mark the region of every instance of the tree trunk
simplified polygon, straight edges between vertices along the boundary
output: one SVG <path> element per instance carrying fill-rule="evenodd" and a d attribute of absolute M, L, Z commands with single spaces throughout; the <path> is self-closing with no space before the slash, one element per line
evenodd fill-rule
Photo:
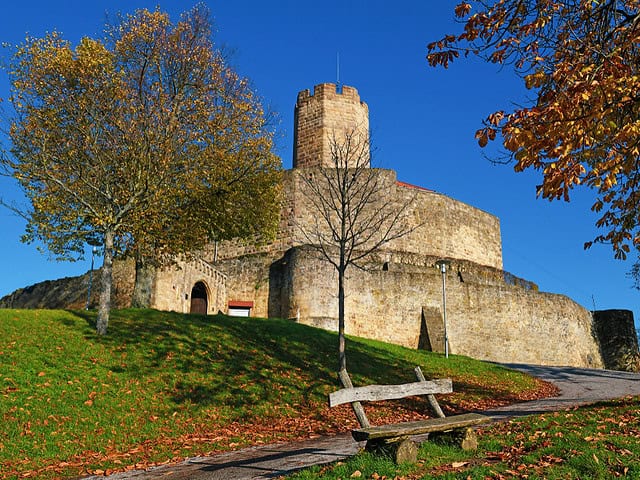
<path fill-rule="evenodd" d="M 100 297 L 97 321 L 96 330 L 99 335 L 106 335 L 109 319 L 111 300 L 112 278 L 113 249 L 114 235 L 112 231 L 106 231 L 104 237 L 104 255 L 102 271 L 102 287 Z"/>
<path fill-rule="evenodd" d="M 150 309 L 156 269 L 141 255 L 137 254 L 135 264 L 135 281 L 132 299 L 131 306 L 135 308 L 149 308 Z"/>
<path fill-rule="evenodd" d="M 343 267 L 338 270 L 339 289 L 338 294 L 338 317 L 339 325 L 338 323 L 339 343 L 339 367 L 338 371 L 346 370 L 346 356 L 345 327 L 345 305 L 344 282 L 345 271 Z"/>

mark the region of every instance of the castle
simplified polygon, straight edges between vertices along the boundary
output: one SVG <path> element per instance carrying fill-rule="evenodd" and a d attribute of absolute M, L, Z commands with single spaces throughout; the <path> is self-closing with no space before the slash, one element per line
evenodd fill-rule
<path fill-rule="evenodd" d="M 615 324 L 606 312 L 595 315 L 565 296 L 539 292 L 536 285 L 503 271 L 500 223 L 495 216 L 439 193 L 398 181 L 393 170 L 373 169 L 385 186 L 389 201 L 410 205 L 412 228 L 407 234 L 386 244 L 372 256 L 368 270 L 349 269 L 346 280 L 346 333 L 415 348 L 444 352 L 445 317 L 449 352 L 494 361 L 600 368 L 614 366 L 601 347 L 613 339 L 628 336 L 629 325 L 635 339 L 632 315 Z M 226 241 L 215 244 L 197 260 L 157 272 L 152 291 L 152 308 L 182 312 L 281 317 L 331 330 L 337 329 L 337 274 L 333 266 L 322 260 L 300 232 L 312 224 L 316 215 L 305 196 L 301 175 L 332 166 L 329 139 L 334 132 L 353 127 L 368 140 L 369 111 L 355 88 L 345 86 L 338 90 L 334 84 L 321 84 L 298 94 L 295 110 L 293 169 L 283 173 L 284 196 L 277 237 L 267 243 Z M 122 305 L 134 287 L 131 263 L 115 268 L 116 294 L 125 299 L 114 303 Z M 443 279 L 446 283 L 446 317 L 443 311 Z M 444 274 L 437 266 L 439 260 L 446 260 L 448 265 Z"/>
<path fill-rule="evenodd" d="M 388 196 L 401 202 L 410 201 L 415 230 L 384 245 L 372 260 L 373 267 L 367 270 L 349 269 L 346 280 L 346 334 L 378 339 L 414 348 L 444 351 L 444 333 L 442 272 L 435 266 L 438 260 L 447 259 L 449 263 L 446 273 L 446 313 L 449 352 L 487 360 L 601 368 L 604 364 L 591 313 L 565 296 L 539 292 L 534 284 L 517 278 L 503 271 L 500 223 L 495 216 L 441 194 L 398 181 L 394 171 L 375 169 L 388 186 Z M 333 84 L 321 84 L 298 93 L 294 118 L 294 148 L 293 169 L 283 173 L 285 195 L 277 238 L 267 244 L 236 241 L 222 242 L 214 246 L 198 264 L 160 273 L 157 280 L 154 298 L 157 308 L 187 312 L 199 309 L 199 298 L 207 296 L 207 312 L 221 311 L 231 314 L 291 318 L 303 323 L 333 330 L 337 329 L 337 275 L 334 268 L 319 257 L 300 233 L 318 214 L 307 204 L 299 172 L 332 166 L 330 139 L 333 132 L 355 127 L 368 138 L 369 110 L 354 87 L 345 86 L 340 90 Z"/>

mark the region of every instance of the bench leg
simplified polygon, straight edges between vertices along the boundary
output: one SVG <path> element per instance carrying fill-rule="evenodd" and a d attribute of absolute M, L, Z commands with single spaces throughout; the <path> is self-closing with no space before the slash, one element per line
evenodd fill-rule
<path fill-rule="evenodd" d="M 452 444 L 457 445 L 465 451 L 476 450 L 478 446 L 477 435 L 474 429 L 470 428 L 462 428 L 460 429 L 455 429 L 450 431 L 433 433 L 429 434 L 429 440 L 437 443 Z"/>
<path fill-rule="evenodd" d="M 364 449 L 375 454 L 387 456 L 394 460 L 397 464 L 406 462 L 411 463 L 417 463 L 418 446 L 413 441 L 405 437 L 399 438 L 383 439 L 369 440 Z"/>
<path fill-rule="evenodd" d="M 400 442 L 399 442 L 394 454 L 394 460 L 397 464 L 407 462 L 410 463 L 417 463 L 417 458 L 418 448 L 415 442 L 409 439 L 406 439 Z"/>

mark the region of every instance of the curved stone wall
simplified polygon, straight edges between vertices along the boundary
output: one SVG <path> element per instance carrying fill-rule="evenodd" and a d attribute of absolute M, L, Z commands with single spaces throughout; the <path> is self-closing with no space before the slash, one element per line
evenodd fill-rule
<path fill-rule="evenodd" d="M 461 278 L 455 264 L 447 273 L 447 320 L 450 352 L 490 361 L 602 368 L 603 363 L 598 343 L 593 332 L 591 313 L 565 296 L 545 293 L 515 285 L 473 281 L 474 274 L 482 278 L 481 271 L 487 268 L 476 264 L 474 273 Z M 346 285 L 346 330 L 348 334 L 371 338 L 415 348 L 428 345 L 435 351 L 442 351 L 442 276 L 436 268 L 409 269 L 393 262 L 384 269 L 364 272 L 356 269 L 349 270 Z M 289 251 L 283 261 L 292 282 L 283 297 L 287 300 L 284 316 L 295 317 L 299 308 L 301 322 L 331 330 L 337 330 L 337 278 L 333 268 L 319 259 L 313 250 L 302 247 Z"/>
<path fill-rule="evenodd" d="M 442 194 L 398 182 L 394 170 L 372 169 L 372 173 L 381 177 L 386 195 L 380 200 L 393 203 L 399 206 L 409 204 L 407 211 L 407 223 L 413 230 L 409 233 L 384 245 L 382 251 L 434 256 L 464 260 L 502 270 L 501 236 L 499 218 Z M 295 169 L 286 172 L 283 179 L 285 196 L 281 212 L 279 229 L 276 238 L 270 242 L 250 241 L 227 241 L 219 243 L 216 256 L 221 260 L 259 253 L 283 253 L 289 248 L 310 243 L 301 231 L 312 232 L 319 214 L 308 199 L 308 192 L 300 176 L 317 174 L 316 169 L 309 168 L 302 170 Z M 213 261 L 213 249 L 208 252 L 207 261 Z"/>
<path fill-rule="evenodd" d="M 412 201 L 413 219 L 415 231 L 390 243 L 385 249 L 418 254 L 465 260 L 499 269 L 503 269 L 500 226 L 498 218 L 481 210 L 442 194 L 415 187 L 398 184 L 394 190 L 399 202 Z"/>
<path fill-rule="evenodd" d="M 634 322 L 633 314 L 630 310 L 613 309 L 608 310 L 594 311 L 594 317 L 595 329 L 600 345 L 604 361 L 605 368 L 609 369 L 636 372 L 640 371 L 640 353 L 638 345 L 638 339 Z"/>

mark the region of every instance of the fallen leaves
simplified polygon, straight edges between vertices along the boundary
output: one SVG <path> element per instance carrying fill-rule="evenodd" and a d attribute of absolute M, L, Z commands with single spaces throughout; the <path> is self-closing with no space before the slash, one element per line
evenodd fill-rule
<path fill-rule="evenodd" d="M 42 323 L 40 339 L 52 339 L 46 350 L 54 355 L 53 360 L 45 364 L 30 358 L 1 374 L 0 399 L 9 402 L 0 417 L 6 425 L 15 425 L 14 438 L 23 439 L 25 458 L 15 458 L 16 443 L 3 441 L 0 479 L 19 477 L 77 477 L 99 469 L 105 472 L 152 467 L 160 459 L 178 462 L 189 456 L 214 454 L 248 446 L 303 439 L 349 431 L 358 424 L 349 405 L 329 410 L 318 392 L 333 380 L 319 381 L 311 374 L 323 364 L 314 359 L 308 367 L 287 368 L 260 350 L 248 349 L 242 343 L 248 337 L 266 338 L 263 343 L 277 345 L 270 326 L 250 323 L 238 330 L 238 339 L 221 341 L 230 326 L 191 324 L 164 314 L 156 322 L 145 313 L 143 322 L 127 313 L 118 321 L 114 316 L 114 335 L 119 327 L 126 332 L 122 338 L 129 338 L 129 329 L 142 328 L 134 344 L 119 340 L 104 345 L 88 343 L 86 337 L 67 338 L 68 333 L 51 329 L 76 320 L 61 313 L 62 321 Z M 509 386 L 496 391 L 496 375 L 469 375 L 459 379 L 462 386 L 455 397 L 443 396 L 443 407 L 449 415 L 457 409 L 479 409 L 513 401 L 517 396 L 510 393 L 522 387 L 508 378 L 502 383 Z M 373 422 L 387 423 L 417 420 L 429 417 L 427 400 L 413 398 L 406 401 L 366 405 L 367 411 Z M 218 391 L 227 393 L 227 386 L 219 382 L 221 371 L 211 372 L 211 367 L 245 365 L 260 365 L 258 377 L 251 369 L 242 369 L 236 378 L 239 385 L 247 385 L 246 393 L 256 397 L 255 402 L 240 398 L 244 403 L 237 408 L 227 405 Z M 146 356 L 163 361 L 168 352 L 176 350 L 171 336 L 179 329 L 179 338 L 201 339 L 194 349 L 175 355 L 173 359 L 196 366 L 187 373 L 174 371 L 164 363 L 150 365 Z M 53 453 L 41 454 L 27 450 L 28 445 L 46 445 Z M 541 395 L 533 390 L 544 391 L 545 384 L 529 384 L 526 397 Z M 215 352 L 234 352 L 233 358 L 209 358 Z M 274 398 L 272 385 L 277 384 L 286 388 Z M 299 393 L 299 385 L 313 386 L 314 392 Z M 15 348 L 2 344 L 5 355 L 11 355 Z M 66 340 L 64 352 L 57 348 L 62 337 Z M 121 369 L 125 354 L 129 370 Z M 50 388 L 34 388 L 38 383 L 44 386 L 49 381 Z M 246 334 L 259 326 L 258 334 Z M 157 331 L 174 333 L 158 336 Z M 238 360 L 238 352 L 248 355 Z M 363 478 L 369 477 L 362 467 Z M 219 341 L 220 348 L 211 348 Z"/>
<path fill-rule="evenodd" d="M 102 475 L 134 469 L 145 469 L 169 462 L 178 462 L 184 460 L 186 451 L 191 455 L 209 455 L 250 445 L 261 445 L 283 440 L 292 441 L 320 435 L 327 435 L 348 431 L 356 426 L 357 422 L 349 405 L 340 406 L 332 409 L 320 404 L 309 402 L 304 406 L 299 406 L 296 416 L 271 417 L 231 422 L 225 425 L 216 425 L 215 420 L 207 426 L 203 425 L 196 426 L 196 432 L 173 438 L 161 438 L 145 442 L 121 451 L 114 448 L 106 452 L 85 451 L 65 461 L 22 472 L 27 479 L 42 476 L 45 472 Z M 372 420 L 387 423 L 393 423 L 428 418 L 428 409 L 423 399 L 409 399 L 399 402 L 380 402 L 368 404 L 367 411 Z M 463 402 L 467 406 L 481 408 L 502 404 L 506 401 L 482 399 Z M 174 456 L 160 463 L 151 459 L 159 449 L 169 449 Z M 92 390 L 84 404 L 91 407 L 98 395 L 97 391 Z M 449 467 L 455 471 L 460 471 L 468 466 L 466 462 L 457 462 Z M 150 422 L 157 422 L 161 419 L 158 415 L 151 414 L 147 417 Z M 372 480 L 394 480 L 384 475 L 372 476 Z M 87 469 L 87 465 L 110 465 L 94 469 Z M 60 422 L 69 421 L 68 417 L 60 418 L 52 417 Z M 547 392 L 546 384 L 541 383 L 541 392 Z M 183 418 L 181 422 L 194 422 L 189 418 Z M 352 478 L 358 478 L 357 473 L 362 471 L 356 470 Z M 1 465 L 10 472 L 10 465 Z M 171 418 L 177 418 L 176 412 L 172 412 Z M 536 396 L 527 391 L 526 396 Z"/>
<path fill-rule="evenodd" d="M 95 391 L 91 391 L 89 394 L 89 398 L 84 403 L 84 405 L 91 406 L 92 406 L 97 395 L 97 392 Z"/>

